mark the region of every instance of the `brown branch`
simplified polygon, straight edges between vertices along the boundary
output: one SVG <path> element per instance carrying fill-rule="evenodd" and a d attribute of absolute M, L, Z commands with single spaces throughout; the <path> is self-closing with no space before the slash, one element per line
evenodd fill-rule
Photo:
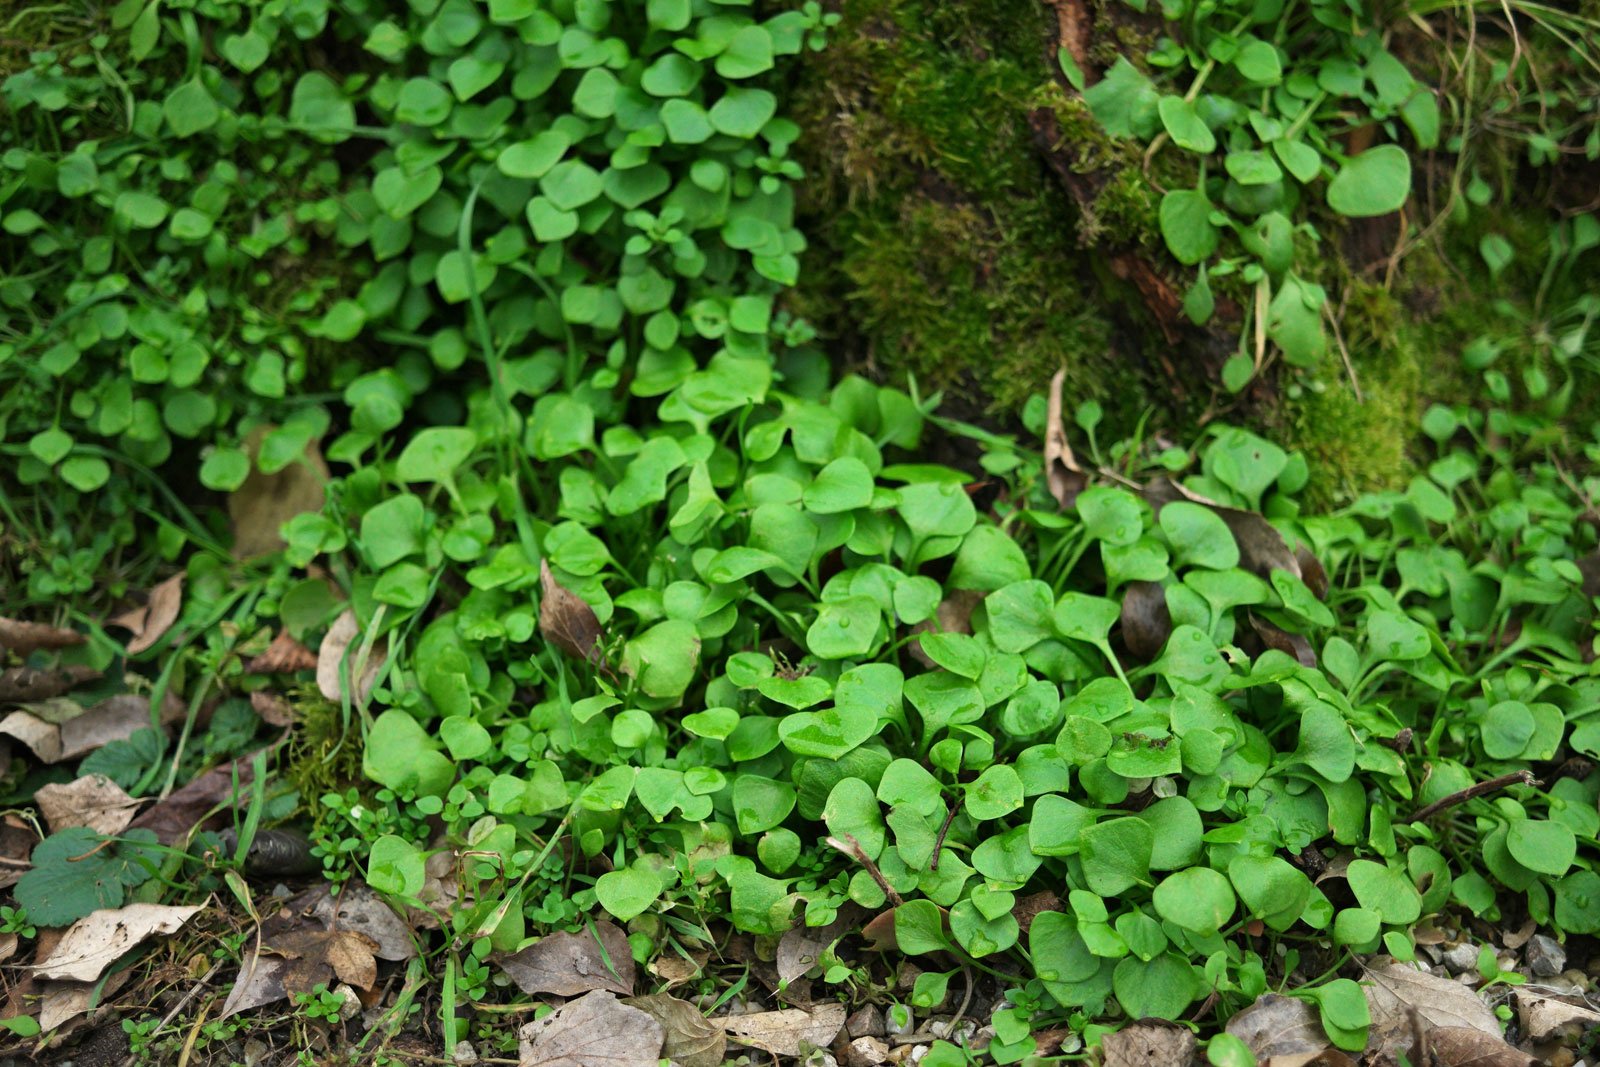
<path fill-rule="evenodd" d="M 1420 809 L 1410 817 L 1409 822 L 1422 821 L 1439 812 L 1467 801 L 1515 784 L 1535 785 L 1539 782 L 1528 770 L 1521 770 L 1480 782 L 1442 798 Z"/>
<path fill-rule="evenodd" d="M 843 834 L 842 839 L 830 836 L 824 840 L 827 845 L 849 856 L 861 865 L 885 893 L 889 900 L 897 907 L 904 904 L 904 899 L 888 882 L 873 860 L 867 855 L 859 842 L 853 835 Z"/>
<path fill-rule="evenodd" d="M 952 800 L 949 806 L 947 814 L 938 832 L 929 864 L 929 870 L 937 872 L 942 850 L 946 837 L 960 806 L 960 800 Z"/>

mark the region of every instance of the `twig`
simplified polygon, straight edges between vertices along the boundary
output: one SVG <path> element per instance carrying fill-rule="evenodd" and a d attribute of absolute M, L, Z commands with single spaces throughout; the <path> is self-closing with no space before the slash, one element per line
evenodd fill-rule
<path fill-rule="evenodd" d="M 963 962 L 961 966 L 965 988 L 962 1000 L 956 1012 L 949 1022 L 947 1033 L 953 1039 L 958 1025 L 968 1010 L 973 995 L 975 980 L 970 966 Z"/>
<path fill-rule="evenodd" d="M 873 860 L 867 855 L 857 839 L 853 835 L 843 834 L 842 839 L 830 836 L 824 841 L 827 845 L 849 856 L 861 864 L 896 907 L 904 905 L 904 899 L 888 882 Z"/>
<path fill-rule="evenodd" d="M 1364 404 L 1364 397 L 1357 374 L 1336 317 L 1324 303 L 1323 311 L 1331 327 L 1334 338 L 1340 353 L 1344 368 L 1349 376 L 1354 395 L 1358 403 Z"/>
<path fill-rule="evenodd" d="M 937 834 L 929 865 L 929 871 L 937 871 L 946 837 L 959 808 L 959 800 L 952 800 L 949 806 L 947 814 Z"/>
<path fill-rule="evenodd" d="M 204 976 L 200 978 L 167 1014 L 151 1035 L 159 1034 L 182 1012 L 201 990 L 207 988 L 211 979 L 224 963 L 220 959 L 215 962 Z M 137 1054 L 131 1052 L 123 1062 L 123 1067 L 134 1067 L 139 1058 Z"/>
<path fill-rule="evenodd" d="M 1535 785 L 1539 782 L 1528 770 L 1521 770 L 1480 782 L 1442 798 L 1420 809 L 1410 817 L 1409 821 L 1413 822 L 1422 821 L 1439 812 L 1469 800 L 1516 784 Z"/>

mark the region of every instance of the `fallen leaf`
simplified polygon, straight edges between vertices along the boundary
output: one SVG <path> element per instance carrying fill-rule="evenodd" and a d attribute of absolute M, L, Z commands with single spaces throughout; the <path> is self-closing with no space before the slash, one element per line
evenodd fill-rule
<path fill-rule="evenodd" d="M 0 673 L 0 702 L 23 703 L 46 700 L 64 694 L 77 686 L 101 677 L 100 672 L 86 666 L 76 665 L 58 669 L 43 669 L 24 667 L 8 669 Z"/>
<path fill-rule="evenodd" d="M 1149 1020 L 1136 1022 L 1104 1037 L 1101 1043 L 1103 1067 L 1188 1067 L 1196 1052 L 1196 1037 L 1190 1030 L 1173 1024 Z"/>
<path fill-rule="evenodd" d="M 28 712 L 19 710 L 9 713 L 0 723 L 0 733 L 20 741 L 30 749 L 38 759 L 47 764 L 52 764 L 61 760 L 62 748 L 59 727 L 40 719 Z"/>
<path fill-rule="evenodd" d="M 38 844 L 40 837 L 33 827 L 17 814 L 6 814 L 0 821 L 0 856 L 11 862 L 0 866 L 0 888 L 6 888 L 15 884 L 28 869 L 28 860 L 34 847 Z"/>
<path fill-rule="evenodd" d="M 1233 535 L 1240 552 L 1240 568 L 1268 580 L 1273 569 L 1282 569 L 1297 577 L 1303 577 L 1300 561 L 1277 530 L 1266 518 L 1256 513 L 1228 507 L 1185 487 L 1169 478 L 1160 477 L 1147 484 L 1141 494 L 1158 515 L 1166 503 L 1184 499 L 1208 507 L 1222 519 Z"/>
<path fill-rule="evenodd" d="M 1538 923 L 1530 917 L 1517 931 L 1503 931 L 1501 936 L 1503 945 L 1508 949 L 1519 950 L 1538 932 Z"/>
<path fill-rule="evenodd" d="M 1276 1057 L 1319 1053 L 1331 1045 L 1321 1026 L 1316 1008 L 1301 999 L 1267 993 L 1228 1021 L 1225 1031 L 1245 1042 L 1260 1063 Z"/>
<path fill-rule="evenodd" d="M 1508 1044 L 1497 1034 L 1491 1034 L 1474 1027 L 1436 1027 L 1427 1031 L 1426 1039 L 1435 1067 L 1532 1067 L 1538 1060 Z"/>
<path fill-rule="evenodd" d="M 730 1039 L 738 1043 L 763 1050 L 774 1056 L 800 1056 L 812 1048 L 824 1049 L 831 1045 L 845 1023 L 847 1012 L 842 1004 L 831 1002 L 817 1005 L 811 1010 L 794 1008 L 721 1018 L 717 1019 Z"/>
<path fill-rule="evenodd" d="M 234 533 L 234 557 L 243 560 L 275 551 L 286 545 L 279 532 L 283 524 L 301 513 L 321 511 L 325 502 L 325 488 L 330 479 L 330 472 L 315 441 L 309 443 L 303 455 L 272 474 L 261 473 L 254 461 L 262 440 L 275 427 L 263 426 L 253 431 L 244 445 L 252 460 L 247 478 L 228 498 L 228 509 Z"/>
<path fill-rule="evenodd" d="M 127 654 L 131 656 L 140 654 L 150 648 L 168 631 L 178 618 L 182 604 L 182 587 L 185 576 L 183 572 L 179 572 L 154 587 L 149 594 L 146 611 L 126 648 Z"/>
<path fill-rule="evenodd" d="M 1422 971 L 1413 966 L 1379 957 L 1366 971 L 1369 981 L 1365 986 L 1375 1036 L 1394 1030 L 1409 1033 L 1411 1026 L 1409 1011 L 1415 1009 L 1426 1023 L 1433 1027 L 1476 1029 L 1499 1037 L 1501 1028 L 1494 1014 L 1477 994 L 1459 982 Z"/>
<path fill-rule="evenodd" d="M 1074 504 L 1077 496 L 1087 485 L 1087 477 L 1078 465 L 1066 437 L 1062 396 L 1066 373 L 1064 366 L 1052 377 L 1049 389 L 1046 425 L 1045 458 L 1047 485 L 1051 494 L 1064 510 Z"/>
<path fill-rule="evenodd" d="M 723 1063 L 726 1049 L 726 1035 L 720 1026 L 704 1017 L 698 1008 L 683 1000 L 660 994 L 627 999 L 622 1003 L 648 1013 L 662 1028 L 665 1035 L 661 1053 L 680 1067 L 718 1067 Z"/>
<path fill-rule="evenodd" d="M 282 982 L 289 966 L 289 960 L 268 956 L 249 948 L 241 964 L 240 971 L 218 1017 L 225 1019 L 240 1012 L 252 1010 L 282 1000 L 288 995 Z"/>
<path fill-rule="evenodd" d="M 1262 1062 L 1262 1067 L 1354 1067 L 1354 1061 L 1346 1054 L 1336 1048 L 1327 1048 L 1317 1052 L 1309 1052 L 1277 1056 Z"/>
<path fill-rule="evenodd" d="M 1142 661 L 1149 662 L 1159 655 L 1172 631 L 1172 622 L 1163 587 L 1157 583 L 1145 581 L 1133 581 L 1124 586 L 1120 620 L 1123 642 L 1129 653 Z"/>
<path fill-rule="evenodd" d="M 858 905 L 851 904 L 841 910 L 834 920 L 821 927 L 796 926 L 785 932 L 780 939 L 776 951 L 775 963 L 780 980 L 786 984 L 795 982 L 806 974 L 830 945 L 859 924 L 862 913 Z"/>
<path fill-rule="evenodd" d="M 270 725 L 281 728 L 293 725 L 299 719 L 294 708 L 282 695 L 268 690 L 256 690 L 250 694 L 251 707 L 263 721 Z"/>
<path fill-rule="evenodd" d="M 44 979 L 95 982 L 105 969 L 129 951 L 150 937 L 174 933 L 200 910 L 200 906 L 179 907 L 154 904 L 136 903 L 119 908 L 98 910 L 73 923 L 47 960 L 35 967 L 35 972 Z"/>
<path fill-rule="evenodd" d="M 909 633 L 913 636 L 923 633 L 936 632 L 959 634 L 972 634 L 971 617 L 976 608 L 986 596 L 986 592 L 971 590 L 954 590 L 938 604 L 934 617 L 915 624 Z M 934 668 L 938 666 L 921 647 L 920 641 L 912 640 L 905 646 L 906 650 L 913 658 L 927 667 Z"/>
<path fill-rule="evenodd" d="M 586 601 L 560 584 L 553 575 L 547 561 L 541 560 L 541 584 L 542 594 L 539 610 L 539 628 L 543 637 L 569 656 L 598 663 L 600 640 L 603 630 L 593 609 Z"/>
<path fill-rule="evenodd" d="M 198 776 L 157 803 L 134 819 L 131 828 L 152 830 L 161 844 L 170 846 L 187 839 L 193 829 L 215 813 L 221 812 L 225 818 L 234 809 L 240 798 L 247 795 L 253 778 L 253 770 L 248 760 L 241 760 L 213 768 Z M 235 792 L 234 777 L 237 776 L 238 793 Z"/>
<path fill-rule="evenodd" d="M 140 802 L 129 796 L 118 784 L 100 775 L 87 775 L 68 783 L 53 783 L 42 786 L 35 792 L 35 802 L 52 832 L 75 827 L 87 827 L 103 835 L 114 835 L 126 828 L 133 818 Z"/>
<path fill-rule="evenodd" d="M 621 1003 L 611 991 L 594 990 L 541 1019 L 525 1024 L 519 1032 L 519 1067 L 657 1067 L 665 1037 L 664 1028 L 647 1012 Z"/>
<path fill-rule="evenodd" d="M 135 976 L 136 970 L 131 968 L 111 973 L 102 983 L 92 984 L 68 981 L 47 982 L 42 985 L 39 1003 L 39 1022 L 41 1030 L 48 1033 L 80 1015 L 106 1006 L 112 997 Z"/>
<path fill-rule="evenodd" d="M 94 705 L 81 714 L 62 723 L 59 728 L 61 743 L 61 761 L 77 759 L 114 741 L 125 740 L 138 730 L 152 727 L 148 697 L 132 694 L 120 694 Z"/>
<path fill-rule="evenodd" d="M 1308 640 L 1302 635 L 1285 631 L 1252 613 L 1248 613 L 1248 619 L 1253 630 L 1267 648 L 1283 652 L 1295 658 L 1301 665 L 1313 668 L 1317 667 L 1317 657 Z"/>
<path fill-rule="evenodd" d="M 343 929 L 318 929 L 302 926 L 290 930 L 264 941 L 264 947 L 289 961 L 289 965 L 282 975 L 282 985 L 286 994 L 310 993 L 318 984 L 331 987 L 334 978 L 361 989 L 370 989 L 376 981 L 375 953 L 380 947 L 377 941 L 362 932 Z"/>
<path fill-rule="evenodd" d="M 498 958 L 497 963 L 524 992 L 531 994 L 547 993 L 570 998 L 594 990 L 607 990 L 625 996 L 631 995 L 634 989 L 635 967 L 625 932 L 609 921 L 594 923 L 594 935 L 586 930 L 579 933 L 556 932 L 515 953 Z"/>
<path fill-rule="evenodd" d="M 20 657 L 25 657 L 38 650 L 54 650 L 81 645 L 86 641 L 84 635 L 74 630 L 8 618 L 0 616 L 0 647 Z"/>
<path fill-rule="evenodd" d="M 335 927 L 351 930 L 365 935 L 375 943 L 373 954 L 379 958 L 392 961 L 403 961 L 416 957 L 417 949 L 409 928 L 393 909 L 359 879 L 351 879 L 335 898 L 325 885 L 312 890 L 294 899 L 293 908 L 330 928 Z"/>
<path fill-rule="evenodd" d="M 316 668 L 319 658 L 285 630 L 281 630 L 265 651 L 251 659 L 246 668 L 251 673 L 289 673 Z"/>
<path fill-rule="evenodd" d="M 19 946 L 19 938 L 17 934 L 16 933 L 0 934 L 0 963 L 4 963 L 14 957 Z"/>
<path fill-rule="evenodd" d="M 1600 1027 L 1600 1013 L 1586 1006 L 1570 1003 L 1560 999 L 1523 988 L 1514 993 L 1519 1021 L 1524 1032 L 1535 1041 L 1544 1041 L 1561 1037 L 1568 1033 Z"/>
<path fill-rule="evenodd" d="M 1302 544 L 1296 546 L 1295 556 L 1300 568 L 1302 580 L 1318 599 L 1326 599 L 1329 589 L 1329 580 L 1325 569 L 1319 559 L 1311 552 L 1310 548 Z"/>
<path fill-rule="evenodd" d="M 354 702 L 363 706 L 367 701 L 386 656 L 383 646 L 375 643 L 361 673 L 359 686 L 348 685 L 361 645 L 356 639 L 360 636 L 359 625 L 353 612 L 347 609 L 332 624 L 320 644 L 316 669 L 317 684 L 324 697 L 335 702 L 341 701 L 343 690 L 348 689 Z"/>
<path fill-rule="evenodd" d="M 710 954 L 696 953 L 697 958 L 689 959 L 676 955 L 658 957 L 648 964 L 648 970 L 665 984 L 665 988 L 670 989 L 694 979 L 701 974 Z"/>

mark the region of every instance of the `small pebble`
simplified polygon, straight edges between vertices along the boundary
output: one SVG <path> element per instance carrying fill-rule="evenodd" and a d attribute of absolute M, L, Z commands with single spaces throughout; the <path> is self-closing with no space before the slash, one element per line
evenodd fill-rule
<path fill-rule="evenodd" d="M 1542 977 L 1550 977 L 1559 974 L 1566 969 L 1567 952 L 1562 944 L 1550 936 L 1543 934 L 1536 934 L 1528 942 L 1525 951 L 1525 955 L 1529 968 L 1534 975 Z"/>
<path fill-rule="evenodd" d="M 876 1067 L 888 1060 L 889 1046 L 883 1041 L 874 1037 L 861 1037 L 850 1042 L 843 1050 L 842 1061 L 845 1067 Z"/>
<path fill-rule="evenodd" d="M 887 1036 L 894 1037 L 909 1033 L 915 1028 L 915 1018 L 909 1009 L 901 1007 L 898 1011 L 893 1009 L 885 1014 L 885 1028 Z"/>
<path fill-rule="evenodd" d="M 469 1042 L 462 1041 L 456 1044 L 453 1056 L 454 1063 L 460 1067 L 478 1063 L 479 1058 L 473 1045 Z"/>
<path fill-rule="evenodd" d="M 1470 943 L 1463 943 L 1447 947 L 1443 952 L 1443 962 L 1452 974 L 1458 974 L 1475 971 L 1479 954 L 1478 947 Z"/>
<path fill-rule="evenodd" d="M 887 1034 L 883 1015 L 876 1005 L 868 1005 L 853 1013 L 846 1021 L 846 1031 L 851 1039 L 868 1038 L 882 1038 Z"/>

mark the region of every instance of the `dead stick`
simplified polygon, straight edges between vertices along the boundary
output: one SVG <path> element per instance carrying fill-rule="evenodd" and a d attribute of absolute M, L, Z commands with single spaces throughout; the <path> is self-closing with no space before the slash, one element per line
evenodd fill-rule
<path fill-rule="evenodd" d="M 1411 822 L 1422 821 L 1441 811 L 1477 797 L 1494 792 L 1511 785 L 1518 784 L 1535 785 L 1539 782 L 1529 771 L 1523 770 L 1499 776 L 1473 785 L 1442 798 L 1419 810 L 1410 817 Z"/>
<path fill-rule="evenodd" d="M 849 856 L 862 865 L 867 872 L 884 891 L 892 903 L 897 907 L 905 903 L 903 898 L 888 882 L 873 860 L 867 855 L 857 839 L 853 835 L 845 834 L 841 838 L 829 837 L 824 842 L 829 846 Z"/>
<path fill-rule="evenodd" d="M 938 832 L 930 859 L 929 870 L 937 872 L 945 840 L 960 805 L 960 801 L 952 801 L 949 806 L 947 814 Z"/>

